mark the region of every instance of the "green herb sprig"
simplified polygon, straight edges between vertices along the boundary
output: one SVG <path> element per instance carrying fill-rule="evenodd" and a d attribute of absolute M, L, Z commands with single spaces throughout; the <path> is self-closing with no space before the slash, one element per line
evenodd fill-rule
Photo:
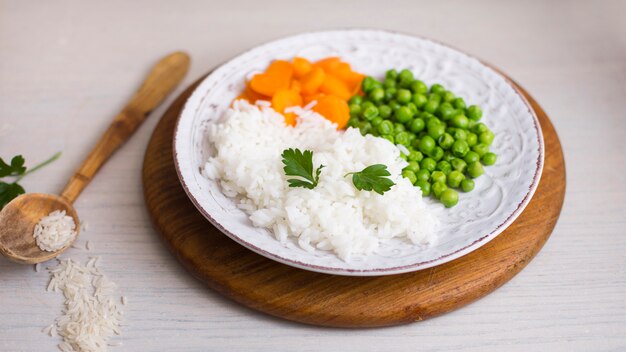
<path fill-rule="evenodd" d="M 308 189 L 312 189 L 316 187 L 318 183 L 321 171 L 324 165 L 320 165 L 313 173 L 313 164 L 312 157 L 314 152 L 307 150 L 303 152 L 298 149 L 289 149 L 285 149 L 281 155 L 283 164 L 285 165 L 283 169 L 287 176 L 301 177 L 288 179 L 289 187 L 303 187 Z"/>
<path fill-rule="evenodd" d="M 387 168 L 387 166 L 382 164 L 376 164 L 368 166 L 359 172 L 350 172 L 343 176 L 352 175 L 352 181 L 355 187 L 359 190 L 374 191 L 379 194 L 382 195 L 391 188 L 395 183 L 387 177 L 391 175 Z"/>
<path fill-rule="evenodd" d="M 25 190 L 19 183 L 25 176 L 45 166 L 59 158 L 61 155 L 60 151 L 50 158 L 34 167 L 29 169 L 24 166 L 25 160 L 23 156 L 21 155 L 14 156 L 9 163 L 6 162 L 0 157 L 0 178 L 10 177 L 14 177 L 13 182 L 0 181 L 0 209 L 1 209 L 12 200 L 20 195 L 25 193 Z"/>

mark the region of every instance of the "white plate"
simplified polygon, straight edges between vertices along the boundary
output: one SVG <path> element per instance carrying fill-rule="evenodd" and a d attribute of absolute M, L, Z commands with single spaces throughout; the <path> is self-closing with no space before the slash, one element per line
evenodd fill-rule
<path fill-rule="evenodd" d="M 534 112 L 519 92 L 502 76 L 476 59 L 449 47 L 421 38 L 378 30 L 341 30 L 301 34 L 261 45 L 236 57 L 215 70 L 201 82 L 187 102 L 177 124 L 174 139 L 174 158 L 180 180 L 189 197 L 201 213 L 225 234 L 246 247 L 268 258 L 302 269 L 341 275 L 368 276 L 402 273 L 433 267 L 470 253 L 493 239 L 513 222 L 529 202 L 538 184 L 543 165 L 544 149 L 542 133 Z M 295 56 L 302 56 L 313 60 L 330 56 L 338 56 L 350 63 L 355 70 L 380 78 L 388 68 L 410 68 L 419 79 L 429 84 L 440 83 L 464 99 L 469 104 L 479 104 L 484 112 L 482 121 L 496 134 L 492 149 L 499 156 L 496 165 L 485 168 L 485 174 L 477 179 L 475 189 L 469 193 L 460 193 L 458 205 L 448 210 L 436 202 L 430 202 L 442 223 L 438 243 L 424 249 L 402 240 L 395 240 L 382 246 L 377 253 L 367 256 L 356 256 L 349 262 L 344 262 L 331 252 L 321 251 L 310 253 L 298 247 L 295 242 L 281 245 L 269 231 L 253 227 L 244 212 L 238 209 L 233 201 L 223 195 L 218 184 L 203 177 L 201 171 L 208 154 L 208 142 L 204 134 L 207 125 L 213 123 L 226 110 L 233 99 L 244 89 L 245 79 L 255 72 L 264 70 L 271 61 L 277 59 L 290 59 Z"/>

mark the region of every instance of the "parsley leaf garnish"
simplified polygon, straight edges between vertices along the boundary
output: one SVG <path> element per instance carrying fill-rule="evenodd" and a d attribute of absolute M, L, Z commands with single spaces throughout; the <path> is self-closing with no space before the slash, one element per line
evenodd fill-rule
<path fill-rule="evenodd" d="M 28 169 L 24 166 L 25 161 L 22 155 L 18 155 L 12 158 L 10 164 L 7 163 L 0 157 L 0 178 L 5 177 L 14 177 L 13 182 L 8 182 L 0 181 L 0 209 L 1 209 L 12 200 L 25 192 L 24 188 L 18 183 L 23 177 L 30 173 L 35 171 L 59 158 L 61 153 L 57 153 L 47 160 L 32 168 Z"/>
<path fill-rule="evenodd" d="M 289 149 L 285 149 L 281 155 L 283 164 L 285 165 L 283 169 L 287 176 L 294 176 L 303 178 L 304 179 L 292 178 L 287 180 L 289 187 L 302 187 L 312 189 L 317 186 L 321 170 L 325 165 L 320 165 L 315 171 L 315 175 L 313 172 L 313 164 L 312 157 L 314 152 L 307 150 L 303 152 L 298 149 Z"/>
<path fill-rule="evenodd" d="M 22 155 L 17 155 L 11 159 L 10 165 L 8 164 L 0 157 L 0 177 L 13 176 L 18 176 L 22 174 L 26 171 L 26 167 L 23 166 L 25 161 Z"/>
<path fill-rule="evenodd" d="M 375 164 L 367 167 L 359 172 L 353 172 L 349 173 L 344 176 L 352 175 L 352 180 L 355 187 L 359 190 L 374 191 L 379 194 L 382 195 L 392 187 L 395 183 L 387 177 L 391 175 L 387 168 L 387 166 L 382 164 Z"/>

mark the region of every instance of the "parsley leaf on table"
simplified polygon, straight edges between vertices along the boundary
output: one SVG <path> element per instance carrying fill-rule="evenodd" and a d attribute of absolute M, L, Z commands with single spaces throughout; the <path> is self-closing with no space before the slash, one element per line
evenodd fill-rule
<path fill-rule="evenodd" d="M 283 164 L 285 165 L 283 169 L 287 176 L 294 176 L 304 178 L 302 179 L 292 178 L 287 180 L 289 187 L 302 187 L 312 189 L 317 186 L 321 170 L 325 166 L 323 165 L 319 166 L 315 171 L 315 175 L 313 172 L 313 164 L 312 157 L 314 152 L 307 150 L 303 152 L 298 149 L 289 149 L 285 149 L 281 155 Z"/>
<path fill-rule="evenodd" d="M 18 155 L 12 158 L 10 164 L 8 164 L 0 157 L 0 178 L 5 177 L 14 177 L 12 182 L 8 182 L 0 181 L 0 210 L 12 200 L 25 192 L 24 188 L 18 183 L 24 176 L 41 168 L 54 161 L 60 157 L 61 153 L 57 153 L 47 160 L 28 170 L 24 165 L 25 161 L 22 155 Z"/>
<path fill-rule="evenodd" d="M 383 194 L 391 188 L 395 183 L 387 177 L 391 175 L 387 168 L 387 166 L 382 164 L 375 164 L 367 167 L 359 172 L 352 172 L 345 175 L 345 176 L 352 175 L 352 180 L 355 187 L 359 190 L 374 191 L 379 194 Z"/>
<path fill-rule="evenodd" d="M 25 161 L 22 155 L 17 155 L 11 159 L 10 165 L 8 164 L 0 157 L 0 177 L 11 176 L 17 176 L 21 175 L 26 171 L 26 167 L 23 166 Z"/>

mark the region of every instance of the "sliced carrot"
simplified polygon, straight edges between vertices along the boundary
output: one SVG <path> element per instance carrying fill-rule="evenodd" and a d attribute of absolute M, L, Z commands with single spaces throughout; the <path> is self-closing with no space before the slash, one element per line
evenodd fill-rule
<path fill-rule="evenodd" d="M 295 79 L 291 81 L 291 84 L 290 89 L 299 92 L 301 91 L 301 82 L 299 80 Z"/>
<path fill-rule="evenodd" d="M 278 112 L 283 113 L 286 108 L 294 106 L 300 106 L 302 103 L 302 98 L 298 92 L 294 90 L 288 89 L 280 89 L 272 98 L 272 107 Z"/>
<path fill-rule="evenodd" d="M 294 75 L 296 78 L 300 78 L 312 70 L 313 66 L 311 62 L 304 58 L 299 57 L 295 57 L 292 62 L 293 64 L 294 71 Z"/>
<path fill-rule="evenodd" d="M 334 76 L 330 75 L 326 75 L 326 77 L 319 89 L 322 92 L 328 95 L 334 95 L 346 101 L 352 97 L 352 93 L 346 84 L 341 80 Z"/>
<path fill-rule="evenodd" d="M 295 126 L 296 124 L 296 120 L 297 116 L 295 113 L 291 112 L 289 113 L 283 113 L 285 119 L 285 123 L 290 126 Z"/>
<path fill-rule="evenodd" d="M 272 98 L 265 95 L 260 94 L 251 89 L 250 85 L 247 85 L 242 95 L 246 97 L 246 100 L 252 103 L 254 103 L 259 100 L 261 100 L 270 101 L 271 99 Z"/>
<path fill-rule="evenodd" d="M 331 73 L 338 69 L 339 65 L 342 63 L 339 57 L 329 57 L 318 61 L 314 63 L 314 66 L 320 67 L 326 71 L 326 73 Z"/>
<path fill-rule="evenodd" d="M 321 86 L 325 82 L 326 75 L 323 69 L 319 67 L 314 67 L 309 73 L 302 77 L 300 81 L 301 83 L 301 90 L 304 95 L 310 95 L 316 93 Z"/>
<path fill-rule="evenodd" d="M 315 94 L 303 96 L 303 104 L 305 105 L 309 104 L 312 100 L 318 101 L 326 95 L 323 93 L 315 93 Z"/>
<path fill-rule="evenodd" d="M 314 111 L 320 114 L 329 120 L 337 124 L 338 128 L 343 128 L 346 126 L 350 116 L 349 108 L 347 102 L 341 98 L 331 95 L 327 95 L 319 100 L 313 108 Z"/>
<path fill-rule="evenodd" d="M 289 88 L 293 74 L 293 66 L 289 62 L 281 60 L 276 60 L 269 66 L 265 73 L 255 75 L 250 82 L 250 87 L 257 93 L 268 96 L 273 96 L 276 91 Z"/>

